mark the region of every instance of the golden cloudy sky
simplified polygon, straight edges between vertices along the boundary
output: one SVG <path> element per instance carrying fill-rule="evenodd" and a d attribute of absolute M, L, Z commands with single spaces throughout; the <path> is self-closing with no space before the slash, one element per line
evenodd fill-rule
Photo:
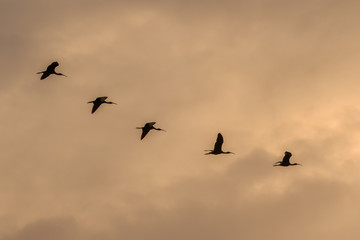
<path fill-rule="evenodd" d="M 258 240 L 269 239 L 280 240 L 359 239 L 360 201 L 360 71 L 358 66 L 360 61 L 360 2 L 349 0 L 248 0 L 244 1 L 216 0 L 167 0 L 64 0 L 60 1 L 30 0 L 0 0 L 0 102 L 0 144 L 0 240 L 201 240 Z M 212 148 L 218 132 L 224 134 L 224 151 L 234 151 L 236 155 L 205 156 L 203 150 Z M 61 63 L 57 70 L 69 77 L 53 76 L 41 81 L 36 73 L 43 70 L 53 61 Z M 151 132 L 142 142 L 137 127 L 151 121 L 168 132 Z M 92 116 L 89 102 L 100 96 L 107 96 L 119 105 L 104 105 Z M 274 162 L 281 160 L 285 150 L 293 153 L 292 161 L 304 164 L 289 168 L 271 167 Z"/>

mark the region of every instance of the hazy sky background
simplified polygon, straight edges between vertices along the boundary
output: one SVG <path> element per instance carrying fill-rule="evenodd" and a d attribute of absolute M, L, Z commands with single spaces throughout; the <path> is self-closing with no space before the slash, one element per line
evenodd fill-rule
<path fill-rule="evenodd" d="M 1 146 L 0 169 L 0 240 L 160 240 L 220 240 L 253 240 L 274 239 L 278 240 L 359 239 L 360 201 L 360 86 L 359 82 L 360 38 L 360 2 L 333 0 L 172 1 L 68 0 L 59 1 L 31 0 L 26 1 L 0 0 L 0 102 L 0 140 Z M 224 151 L 234 151 L 236 155 L 205 156 L 203 150 L 212 148 L 218 132 L 224 134 Z M 153 120 L 168 132 L 152 132 L 141 142 L 140 131 L 135 128 Z M 54 60 L 61 65 L 56 69 L 69 77 L 53 76 L 41 81 L 36 73 L 45 69 Z M 292 161 L 302 163 L 302 167 L 274 168 L 271 164 L 282 159 L 284 150 L 293 153 Z M 100 96 L 107 96 L 119 105 L 103 105 L 92 116 L 89 102 Z"/>

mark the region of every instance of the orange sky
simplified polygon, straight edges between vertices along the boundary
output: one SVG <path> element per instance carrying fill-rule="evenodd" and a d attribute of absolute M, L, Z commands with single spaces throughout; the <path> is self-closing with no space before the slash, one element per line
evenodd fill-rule
<path fill-rule="evenodd" d="M 360 58 L 359 2 L 322 0 L 288 1 L 283 0 L 223 1 L 116 1 L 74 0 L 52 1 L 36 0 L 20 1 L 0 0 L 0 63 L 2 67 L 0 87 L 0 139 L 1 143 L 0 174 L 0 240 L 116 240 L 185 240 L 237 240 L 241 239 L 254 240 L 273 239 L 280 240 L 359 239 L 360 163 L 360 94 L 358 62 Z M 212 148 L 218 132 L 224 134 L 224 151 L 234 151 L 236 155 L 208 156 L 203 150 Z M 56 69 L 69 77 L 53 76 L 41 81 L 36 73 L 43 70 L 54 60 L 61 65 Z M 271 165 L 282 158 L 285 150 L 293 153 L 292 161 L 302 163 L 303 167 L 275 168 Z M 89 102 L 100 96 L 107 96 L 119 105 L 104 105 L 92 116 Z M 168 130 L 164 132 L 150 132 L 142 142 L 137 127 L 155 120 L 156 126 Z"/>

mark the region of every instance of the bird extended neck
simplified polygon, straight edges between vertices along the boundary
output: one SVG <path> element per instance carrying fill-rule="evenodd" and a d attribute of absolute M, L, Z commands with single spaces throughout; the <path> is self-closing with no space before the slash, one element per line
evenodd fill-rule
<path fill-rule="evenodd" d="M 67 77 L 67 76 L 61 73 L 54 72 L 54 74 Z"/>

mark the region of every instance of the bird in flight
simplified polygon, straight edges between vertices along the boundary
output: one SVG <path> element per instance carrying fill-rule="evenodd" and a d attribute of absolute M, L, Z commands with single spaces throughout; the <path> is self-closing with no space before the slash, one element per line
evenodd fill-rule
<path fill-rule="evenodd" d="M 232 152 L 224 152 L 222 151 L 222 147 L 224 140 L 223 142 L 223 137 L 221 133 L 218 133 L 216 142 L 214 146 L 214 149 L 212 150 L 204 150 L 206 151 L 210 151 L 207 153 L 205 153 L 205 155 L 212 154 L 216 155 L 221 154 L 235 154 Z"/>
<path fill-rule="evenodd" d="M 36 74 L 42 74 L 40 81 L 41 80 L 42 80 L 48 77 L 49 75 L 54 74 L 64 76 L 66 77 L 66 75 L 63 75 L 65 74 L 55 72 L 55 68 L 60 65 L 59 64 L 58 62 L 54 62 L 52 63 L 47 67 L 46 71 L 39 72 Z"/>
<path fill-rule="evenodd" d="M 100 107 L 100 105 L 104 103 L 109 104 L 117 104 L 113 102 L 109 102 L 105 101 L 108 97 L 104 96 L 105 97 L 99 97 L 92 101 L 87 102 L 89 103 L 93 103 L 92 114 Z"/>
<path fill-rule="evenodd" d="M 285 167 L 293 165 L 302 165 L 298 163 L 290 163 L 290 159 L 292 155 L 291 153 L 286 151 L 282 161 L 280 161 L 276 162 L 273 166 L 283 166 Z"/>
<path fill-rule="evenodd" d="M 154 124 L 156 124 L 156 122 L 149 122 L 145 124 L 144 127 L 135 127 L 138 129 L 142 129 L 141 140 L 147 135 L 149 131 L 153 129 L 156 130 L 161 131 L 165 131 L 165 130 L 160 128 L 156 128 L 155 129 Z"/>

